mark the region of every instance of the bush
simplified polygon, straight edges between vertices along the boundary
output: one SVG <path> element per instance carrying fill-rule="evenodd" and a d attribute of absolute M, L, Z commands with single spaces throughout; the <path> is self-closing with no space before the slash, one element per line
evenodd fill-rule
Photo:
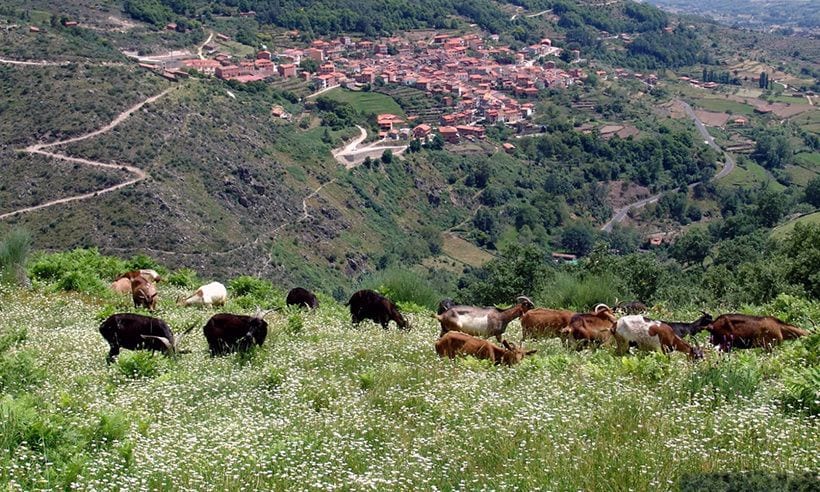
<path fill-rule="evenodd" d="M 616 280 L 612 276 L 605 274 L 587 275 L 580 278 L 568 272 L 557 272 L 541 289 L 535 299 L 536 304 L 574 309 L 578 311 L 587 311 L 599 303 L 605 303 L 611 306 L 615 303 L 615 299 L 619 297 L 619 291 Z"/>
<path fill-rule="evenodd" d="M 814 366 L 787 370 L 785 374 L 785 380 L 786 394 L 784 399 L 784 403 L 804 409 L 808 413 L 812 415 L 820 415 L 820 366 Z"/>
<path fill-rule="evenodd" d="M 20 229 L 15 229 L 0 243 L 0 282 L 23 284 L 26 280 L 25 267 L 31 248 L 31 236 L 27 231 Z"/>
<path fill-rule="evenodd" d="M 135 379 L 156 377 L 160 372 L 160 358 L 150 351 L 132 351 L 134 352 L 121 353 L 117 359 L 116 366 L 122 374 L 129 378 Z"/>
<path fill-rule="evenodd" d="M 195 288 L 200 286 L 201 282 L 196 273 L 193 269 L 186 268 L 182 268 L 169 274 L 166 279 L 169 284 L 176 286 L 187 288 Z"/>
<path fill-rule="evenodd" d="M 57 290 L 78 291 L 92 293 L 101 293 L 105 291 L 107 282 L 128 269 L 127 262 L 117 258 L 101 255 L 95 247 L 91 249 L 77 249 L 67 252 L 42 254 L 35 258 L 29 269 L 29 275 L 35 279 L 53 284 Z M 102 279 L 106 279 L 105 283 Z"/>
<path fill-rule="evenodd" d="M 282 296 L 277 292 L 269 281 L 250 276 L 242 276 L 232 279 L 229 283 L 229 288 L 236 302 L 242 307 L 248 309 L 258 307 L 267 309 L 273 307 L 280 307 L 284 304 L 281 300 Z"/>
<path fill-rule="evenodd" d="M 431 309 L 435 309 L 442 296 L 423 278 L 415 272 L 398 267 L 394 267 L 378 272 L 364 280 L 360 287 L 373 289 L 397 303 L 413 303 Z"/>
<path fill-rule="evenodd" d="M 761 375 L 756 363 L 756 358 L 747 354 L 738 354 L 737 356 L 720 360 L 715 360 L 702 364 L 692 373 L 687 385 L 687 389 L 691 398 L 700 393 L 714 396 L 713 402 L 716 404 L 723 400 L 730 401 L 742 396 L 750 396 L 756 391 L 761 379 Z"/>

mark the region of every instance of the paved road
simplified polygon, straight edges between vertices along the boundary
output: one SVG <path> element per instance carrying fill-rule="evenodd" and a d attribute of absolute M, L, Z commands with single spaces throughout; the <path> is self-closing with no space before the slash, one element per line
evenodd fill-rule
<path fill-rule="evenodd" d="M 677 100 L 683 107 L 688 116 L 692 119 L 704 142 L 714 149 L 723 154 L 724 160 L 722 169 L 712 177 L 713 181 L 723 178 L 732 172 L 736 166 L 736 162 L 733 156 L 723 150 L 717 145 L 701 120 L 697 116 L 689 104 L 681 100 Z M 664 191 L 614 210 L 613 217 L 606 223 L 600 229 L 606 232 L 610 232 L 615 224 L 624 221 L 630 210 L 642 208 L 648 204 L 657 202 L 665 192 Z M 697 182 L 687 185 L 690 190 L 701 182 Z"/>

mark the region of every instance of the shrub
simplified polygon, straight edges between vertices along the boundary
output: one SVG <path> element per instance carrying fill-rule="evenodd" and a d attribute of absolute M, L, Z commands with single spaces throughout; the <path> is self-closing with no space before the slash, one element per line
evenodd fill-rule
<path fill-rule="evenodd" d="M 424 278 L 412 271 L 398 267 L 394 267 L 376 273 L 363 281 L 360 287 L 373 289 L 397 303 L 412 303 L 432 309 L 436 307 L 442 295 L 432 288 Z"/>
<path fill-rule="evenodd" d="M 167 275 L 167 282 L 171 285 L 188 288 L 197 288 L 201 283 L 196 272 L 192 269 L 186 268 L 182 268 Z"/>
<path fill-rule="evenodd" d="M 605 274 L 588 275 L 580 278 L 568 272 L 557 272 L 541 289 L 535 299 L 537 304 L 574 309 L 578 311 L 587 311 L 599 303 L 605 303 L 611 306 L 619 296 L 619 291 L 616 281 L 612 276 Z"/>
<path fill-rule="evenodd" d="M 42 254 L 35 258 L 29 269 L 29 275 L 35 279 L 53 284 L 56 289 L 94 293 L 100 293 L 105 291 L 107 281 L 128 270 L 127 262 L 117 258 L 101 255 L 95 247 L 91 249 L 77 249 L 67 252 Z M 106 279 L 105 283 L 102 279 Z"/>
<path fill-rule="evenodd" d="M 132 351 L 134 352 L 122 353 L 117 357 L 116 366 L 122 374 L 129 378 L 135 379 L 146 378 L 151 378 L 157 376 L 160 371 L 160 359 L 154 353 L 147 351 Z"/>
<path fill-rule="evenodd" d="M 25 267 L 31 248 L 31 236 L 27 231 L 20 229 L 14 229 L 0 244 L 0 282 L 15 283 L 23 284 L 26 280 Z"/>
<path fill-rule="evenodd" d="M 229 283 L 229 288 L 236 302 L 242 307 L 248 309 L 258 306 L 264 308 L 268 308 L 282 305 L 281 301 L 277 302 L 276 299 L 283 297 L 277 293 L 273 286 L 269 281 L 250 276 L 241 276 L 233 279 Z"/>
<path fill-rule="evenodd" d="M 820 366 L 813 366 L 786 370 L 785 375 L 785 383 L 786 391 L 784 402 L 788 405 L 795 406 L 803 409 L 808 413 L 812 415 L 816 415 L 820 414 Z"/>
<path fill-rule="evenodd" d="M 761 379 L 761 375 L 753 360 L 755 357 L 738 355 L 734 357 L 715 360 L 700 364 L 696 370 L 692 372 L 691 376 L 687 383 L 687 391 L 691 397 L 700 394 L 712 394 L 715 404 L 723 400 L 730 401 L 740 396 L 750 396 L 755 392 Z"/>

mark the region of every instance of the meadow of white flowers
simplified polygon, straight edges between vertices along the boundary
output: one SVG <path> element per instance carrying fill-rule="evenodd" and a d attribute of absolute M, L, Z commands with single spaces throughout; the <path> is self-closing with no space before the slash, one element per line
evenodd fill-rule
<path fill-rule="evenodd" d="M 820 426 L 817 418 L 782 404 L 783 370 L 816 356 L 796 342 L 771 352 L 747 351 L 723 356 L 708 350 L 707 360 L 694 365 L 681 355 L 640 354 L 621 358 L 606 350 L 576 352 L 551 339 L 527 344 L 540 352 L 515 368 L 494 367 L 475 359 L 439 360 L 432 347 L 439 330 L 428 312 L 409 314 L 415 328 L 409 334 L 367 323 L 353 329 L 343 306 L 326 303 L 315 313 L 285 311 L 269 316 L 270 332 L 264 347 L 250 354 L 211 358 L 199 328 L 182 343 L 191 352 L 173 359 L 144 352 L 123 351 L 117 364 L 106 365 L 107 344 L 97 331 L 101 318 L 129 302 L 71 295 L 0 289 L 0 487 L 10 490 L 67 488 L 85 490 L 639 490 L 676 489 L 682 476 L 702 473 L 753 471 L 820 476 Z M 168 302 L 156 313 L 178 331 L 194 322 L 201 327 L 214 310 L 175 307 Z M 517 321 L 507 335 L 515 342 L 521 335 Z"/>

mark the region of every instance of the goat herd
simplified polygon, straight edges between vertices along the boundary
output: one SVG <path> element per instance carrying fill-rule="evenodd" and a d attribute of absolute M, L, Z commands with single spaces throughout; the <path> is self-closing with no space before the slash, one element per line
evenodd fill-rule
<path fill-rule="evenodd" d="M 512 307 L 505 309 L 457 305 L 450 299 L 442 300 L 435 315 L 441 326 L 441 333 L 434 346 L 438 356 L 454 358 L 458 355 L 469 355 L 498 364 L 514 365 L 533 352 L 502 339 L 508 323 L 521 317 L 522 341 L 529 338 L 557 337 L 574 341 L 579 348 L 615 343 L 619 354 L 626 353 L 631 345 L 643 350 L 686 353 L 693 361 L 702 358 L 703 352 L 696 342 L 685 341 L 703 330 L 710 332 L 710 343 L 726 353 L 733 348 L 771 347 L 785 340 L 808 335 L 807 331 L 770 316 L 754 316 L 739 314 L 723 314 L 714 319 L 706 312 L 692 323 L 653 320 L 641 315 L 647 307 L 639 302 L 621 303 L 614 309 L 627 315 L 618 319 L 610 306 L 599 304 L 589 313 L 537 308 L 529 298 L 521 295 Z M 146 349 L 168 353 L 177 353 L 180 342 L 195 326 L 175 336 L 168 325 L 159 318 L 128 313 L 110 315 L 100 326 L 100 332 L 110 346 L 108 363 L 119 354 L 120 349 Z M 202 329 L 212 356 L 246 350 L 255 344 L 261 346 L 267 335 L 266 312 L 258 310 L 254 316 L 219 313 L 211 317 Z M 410 325 L 391 300 L 372 290 L 361 290 L 354 293 L 348 302 L 353 324 L 369 319 L 387 329 L 389 321 L 394 321 L 400 329 L 409 330 Z M 135 270 L 119 276 L 110 287 L 117 292 L 131 293 L 135 307 L 155 308 L 157 293 L 154 283 L 162 280 L 154 270 Z M 225 305 L 228 292 L 220 282 L 213 282 L 200 287 L 192 296 L 178 299 L 179 305 Z M 297 287 L 287 294 L 286 305 L 316 309 L 319 302 L 311 291 Z M 502 347 L 487 341 L 488 337 L 495 337 Z"/>

